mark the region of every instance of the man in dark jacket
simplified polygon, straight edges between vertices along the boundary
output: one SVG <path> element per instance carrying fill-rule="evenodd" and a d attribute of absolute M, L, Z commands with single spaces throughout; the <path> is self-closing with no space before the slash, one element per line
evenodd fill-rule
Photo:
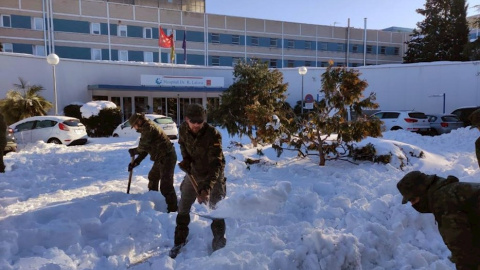
<path fill-rule="evenodd" d="M 5 171 L 5 167 L 3 159 L 4 151 L 5 148 L 7 144 L 6 133 L 7 127 L 6 123 L 2 114 L 0 112 L 0 173 L 4 173 Z"/>
<path fill-rule="evenodd" d="M 144 114 L 137 113 L 128 118 L 132 128 L 135 128 L 137 132 L 141 133 L 138 147 L 129 149 L 131 157 L 138 155 L 133 162 L 128 165 L 128 171 L 139 165 L 148 154 L 150 154 L 150 158 L 154 163 L 148 175 L 149 182 L 148 186 L 149 190 L 158 191 L 160 181 L 160 190 L 166 201 L 168 212 L 177 212 L 177 198 L 173 184 L 174 182 L 174 171 L 177 160 L 177 156 L 173 145 L 168 137 L 161 128 L 150 120 L 145 118 Z"/>
<path fill-rule="evenodd" d="M 170 257 L 175 258 L 185 244 L 189 231 L 188 226 L 190 222 L 190 209 L 196 198 L 199 203 L 208 204 L 210 208 L 214 208 L 217 203 L 225 197 L 226 193 L 226 181 L 224 174 L 225 160 L 222 149 L 222 141 L 221 134 L 212 126 L 205 122 L 206 116 L 204 108 L 199 104 L 190 104 L 187 108 L 185 116 L 185 122 L 180 125 L 179 132 L 179 143 L 183 160 L 179 164 L 180 168 L 187 173 L 180 187 L 181 195 L 176 223 L 174 240 L 175 244 L 170 253 Z M 224 219 L 216 219 L 212 221 L 211 228 L 213 234 L 212 247 L 213 251 L 223 248 L 226 244 L 225 231 L 225 223 Z M 197 191 L 188 175 L 192 175 L 198 185 Z"/>
<path fill-rule="evenodd" d="M 428 175 L 418 171 L 414 171 L 407 174 L 398 182 L 397 187 L 403 197 L 402 205 L 410 201 L 414 209 L 421 213 L 433 213 L 439 229 L 440 234 L 452 254 L 451 261 L 456 264 L 457 270 L 476 270 L 480 269 L 480 184 L 474 183 L 459 182 L 458 178 L 449 175 L 446 179 L 435 175 Z"/>

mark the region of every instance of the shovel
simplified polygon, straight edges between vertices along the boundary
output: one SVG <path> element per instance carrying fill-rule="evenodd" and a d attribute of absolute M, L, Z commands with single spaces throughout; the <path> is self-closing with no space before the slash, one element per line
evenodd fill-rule
<path fill-rule="evenodd" d="M 130 169 L 128 183 L 127 191 L 127 194 L 129 194 L 131 183 L 131 181 L 133 173 L 133 167 L 131 171 Z M 131 163 L 135 162 L 134 161 L 134 156 L 132 156 L 131 159 Z"/>
<path fill-rule="evenodd" d="M 180 165 L 179 164 L 179 168 L 186 173 L 186 174 L 190 180 L 191 183 L 197 195 L 199 195 L 198 188 L 198 184 L 196 180 L 193 175 L 189 173 Z M 192 214 L 205 218 L 213 220 L 219 220 L 224 218 L 218 217 L 214 217 L 207 213 L 199 213 L 192 211 L 191 212 Z M 209 204 L 206 202 L 201 202 L 204 203 L 205 205 Z"/>
<path fill-rule="evenodd" d="M 185 169 L 180 166 L 179 166 L 182 170 L 183 171 L 185 172 L 190 180 L 191 183 L 198 197 L 199 194 L 198 189 L 198 184 L 196 180 L 192 174 L 188 173 Z M 200 204 L 205 203 L 203 204 L 207 204 L 208 201 L 203 201 L 205 202 L 201 202 Z"/>

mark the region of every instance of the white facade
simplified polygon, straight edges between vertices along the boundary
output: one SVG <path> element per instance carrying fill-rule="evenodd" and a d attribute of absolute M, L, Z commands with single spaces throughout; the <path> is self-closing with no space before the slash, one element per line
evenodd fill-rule
<path fill-rule="evenodd" d="M 362 73 L 361 77 L 368 82 L 367 94 L 374 91 L 381 109 L 392 109 L 401 110 L 414 109 L 428 113 L 442 113 L 443 107 L 443 93 L 446 97 L 446 113 L 450 112 L 456 108 L 466 106 L 480 105 L 480 62 L 444 62 L 409 64 L 398 64 L 360 67 L 356 68 Z M 167 76 L 187 76 L 223 78 L 226 89 L 233 83 L 233 67 L 211 67 L 129 62 L 90 61 L 62 59 L 56 67 L 57 96 L 60 115 L 65 106 L 77 102 L 86 103 L 92 99 L 92 93 L 88 89 L 88 85 L 104 85 L 141 86 L 141 75 Z M 43 57 L 29 55 L 8 53 L 0 53 L 0 98 L 4 98 L 7 91 L 14 88 L 13 84 L 19 84 L 19 76 L 31 84 L 42 85 L 46 90 L 40 94 L 53 103 L 53 75 L 52 68 Z M 288 83 L 288 102 L 293 106 L 301 97 L 301 91 L 302 79 L 298 72 L 298 68 L 285 68 L 280 70 L 284 75 L 284 82 Z M 321 75 L 326 69 L 309 67 L 304 79 L 304 95 L 310 94 L 317 98 L 321 83 Z M 172 97 L 195 97 L 204 100 L 208 97 L 218 96 L 222 92 L 212 93 L 207 93 L 204 86 L 187 91 L 169 92 Z M 137 89 L 133 90 L 109 90 L 115 92 L 115 96 L 129 96 L 133 97 L 137 95 L 152 97 L 156 94 L 155 90 L 142 91 Z"/>

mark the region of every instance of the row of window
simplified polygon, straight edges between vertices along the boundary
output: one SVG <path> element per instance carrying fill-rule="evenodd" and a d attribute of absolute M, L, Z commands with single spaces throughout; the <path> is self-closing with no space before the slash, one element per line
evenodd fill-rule
<path fill-rule="evenodd" d="M 84 48 L 56 46 L 56 52 L 60 58 L 80 59 L 89 60 L 107 60 L 111 57 L 112 61 L 129 61 L 148 62 L 152 63 L 160 61 L 159 57 L 161 57 L 161 62 L 166 63 L 169 58 L 169 53 L 162 52 L 161 55 L 157 52 L 120 50 L 114 50 L 90 48 Z M 39 56 L 46 56 L 46 51 L 45 46 L 41 45 L 3 43 L 3 48 L 4 52 L 29 53 Z M 285 60 L 282 65 L 282 60 L 278 59 L 261 59 L 268 62 L 270 68 L 294 67 L 305 66 L 315 66 L 324 67 L 328 66 L 328 61 L 319 62 L 307 60 Z M 240 57 L 217 56 L 210 56 L 208 66 L 233 66 L 244 58 Z M 197 65 L 204 65 L 204 55 L 188 54 L 188 64 Z M 177 59 L 177 63 L 184 63 L 184 54 L 176 54 Z M 359 63 L 349 63 L 349 66 L 354 67 L 359 66 Z M 335 66 L 344 66 L 344 62 L 336 62 Z"/>
<path fill-rule="evenodd" d="M 282 39 L 253 36 L 247 36 L 213 33 L 209 33 L 210 43 L 217 44 L 245 45 L 278 48 L 282 48 Z M 81 21 L 77 21 L 58 19 L 54 19 L 54 29 L 57 31 L 84 33 L 88 32 L 93 35 L 108 35 L 108 25 L 105 23 L 90 23 Z M 284 48 L 291 49 L 296 49 L 326 51 L 346 52 L 346 44 L 342 43 L 318 42 L 306 40 L 300 40 L 288 39 L 283 41 Z M 121 25 L 114 24 L 109 26 L 111 31 L 120 37 L 134 37 L 148 39 L 158 39 L 158 29 L 150 27 L 145 27 Z M 44 30 L 44 23 L 43 18 L 14 15 L 1 15 L 1 27 L 15 27 L 26 28 L 28 24 L 27 20 L 30 20 L 30 28 L 36 30 Z M 399 47 L 378 46 L 366 45 L 366 54 L 399 55 L 400 51 Z M 203 32 L 191 31 L 187 31 L 187 41 L 200 42 L 204 42 Z M 363 45 L 357 44 L 351 44 L 349 50 L 351 53 L 363 53 L 364 49 Z M 177 30 L 176 40 L 182 40 L 185 34 L 185 30 Z M 173 31 L 167 29 L 166 33 L 168 35 Z"/>
<path fill-rule="evenodd" d="M 317 45 L 315 41 L 286 39 L 284 44 L 286 49 L 299 49 L 310 50 L 329 51 L 346 52 L 346 47 L 344 43 L 340 43 L 318 42 Z M 243 36 L 238 35 L 222 34 L 228 38 L 221 38 L 221 34 L 217 33 L 210 33 L 211 38 L 210 42 L 214 44 L 246 45 Z M 265 38 L 254 36 L 249 36 L 247 39 L 250 46 L 268 46 L 272 48 L 281 48 L 282 39 L 278 38 Z M 366 53 L 371 54 L 377 53 L 385 55 L 388 54 L 399 55 L 400 50 L 399 47 L 394 47 L 380 46 L 378 47 L 371 45 L 366 45 Z M 352 44 L 349 50 L 353 53 L 363 53 L 363 45 L 356 44 Z M 265 42 L 261 43 L 261 39 L 267 39 L 267 45 Z M 231 40 L 229 44 L 228 40 L 229 36 Z M 374 51 L 377 47 L 378 48 L 378 52 Z"/>

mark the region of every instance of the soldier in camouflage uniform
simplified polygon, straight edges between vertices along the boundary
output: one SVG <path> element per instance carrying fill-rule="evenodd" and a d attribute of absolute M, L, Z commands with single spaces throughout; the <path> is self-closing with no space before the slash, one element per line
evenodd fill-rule
<path fill-rule="evenodd" d="M 476 128 L 480 130 L 480 109 L 478 109 L 474 111 L 474 112 L 470 114 L 469 119 L 471 122 L 471 126 L 472 128 Z M 475 151 L 477 159 L 479 166 L 480 168 L 480 136 L 475 142 Z"/>
<path fill-rule="evenodd" d="M 208 204 L 210 208 L 214 208 L 217 203 L 225 197 L 226 193 L 226 181 L 224 174 L 225 160 L 222 149 L 222 141 L 221 134 L 212 126 L 205 122 L 206 116 L 204 108 L 199 104 L 190 104 L 187 108 L 185 116 L 185 122 L 180 125 L 179 132 L 179 143 L 183 159 L 179 164 L 180 168 L 187 173 L 180 187 L 181 195 L 176 223 L 174 240 L 175 244 L 170 253 L 170 257 L 175 258 L 185 244 L 189 231 L 188 226 L 190 222 L 190 209 L 196 198 L 199 203 L 203 203 Z M 213 234 L 212 247 L 213 251 L 223 248 L 226 244 L 225 231 L 225 223 L 224 219 L 216 219 L 212 221 L 211 228 Z M 198 184 L 198 191 L 195 190 L 189 178 L 189 174 L 193 175 Z"/>
<path fill-rule="evenodd" d="M 7 126 L 3 116 L 0 112 L 0 173 L 4 173 L 5 171 L 5 167 L 3 159 L 4 151 L 5 148 L 7 144 L 6 135 Z"/>
<path fill-rule="evenodd" d="M 480 270 L 480 184 L 461 182 L 454 176 L 448 176 L 446 179 L 435 175 L 428 175 L 418 171 L 414 171 L 406 174 L 398 183 L 397 187 L 403 197 L 402 205 L 410 201 L 414 209 L 421 213 L 433 213 L 438 226 L 439 231 L 445 243 L 451 252 L 452 256 L 450 258 L 458 270 Z"/>
<path fill-rule="evenodd" d="M 141 135 L 138 147 L 129 149 L 131 157 L 138 155 L 133 162 L 128 165 L 128 171 L 139 165 L 146 156 L 150 153 L 150 158 L 154 163 L 148 175 L 149 183 L 147 188 L 151 191 L 158 191 L 160 181 L 160 190 L 166 201 L 168 212 L 176 212 L 178 207 L 177 204 L 177 198 L 173 184 L 174 182 L 174 171 L 177 160 L 177 156 L 173 145 L 168 137 L 161 128 L 150 120 L 145 118 L 144 114 L 137 113 L 128 118 L 132 128 L 135 128 Z"/>

